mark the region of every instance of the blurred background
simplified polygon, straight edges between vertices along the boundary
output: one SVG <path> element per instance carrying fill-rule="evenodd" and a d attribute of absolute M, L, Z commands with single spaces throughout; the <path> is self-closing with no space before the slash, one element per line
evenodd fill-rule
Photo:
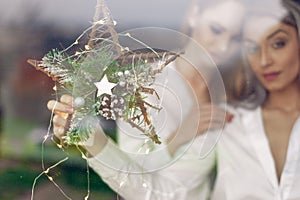
<path fill-rule="evenodd" d="M 0 7 L 0 127 L 0 200 L 6 200 L 15 199 L 19 200 L 30 199 L 33 181 L 42 171 L 42 142 L 49 125 L 50 113 L 46 108 L 47 101 L 54 98 L 53 83 L 47 76 L 37 71 L 25 62 L 30 58 L 40 60 L 44 54 L 54 48 L 67 47 L 90 25 L 93 17 L 96 0 L 0 0 Z M 134 28 L 145 27 L 163 27 L 178 30 L 182 22 L 187 1 L 161 0 L 106 0 L 114 18 L 118 23 L 117 28 L 119 32 Z M 67 195 L 74 199 L 83 199 L 87 191 L 86 164 L 77 151 L 72 148 L 64 152 L 58 149 L 50 140 L 45 143 L 44 156 L 45 167 L 48 167 L 68 156 L 70 159 L 52 170 L 50 174 Z M 37 182 L 33 199 L 41 200 L 66 199 L 60 192 L 46 177 L 42 176 Z M 91 171 L 90 177 L 91 185 L 91 199 L 118 199 L 117 195 L 106 186 L 97 175 Z"/>

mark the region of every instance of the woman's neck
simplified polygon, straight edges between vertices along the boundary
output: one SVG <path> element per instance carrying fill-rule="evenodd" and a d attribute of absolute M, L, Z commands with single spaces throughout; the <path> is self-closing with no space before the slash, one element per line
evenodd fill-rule
<path fill-rule="evenodd" d="M 281 90 L 269 92 L 268 96 L 263 106 L 265 108 L 276 109 L 289 112 L 289 111 L 298 110 L 300 109 L 300 81 L 298 80 L 292 84 L 288 87 Z"/>

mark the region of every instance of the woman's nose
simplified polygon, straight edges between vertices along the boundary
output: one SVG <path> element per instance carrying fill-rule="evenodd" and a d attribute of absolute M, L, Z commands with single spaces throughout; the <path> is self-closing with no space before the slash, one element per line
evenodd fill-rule
<path fill-rule="evenodd" d="M 229 39 L 225 39 L 218 41 L 218 51 L 221 53 L 223 53 L 227 51 L 229 47 Z"/>
<path fill-rule="evenodd" d="M 272 63 L 272 59 L 270 55 L 266 49 L 262 49 L 260 59 L 260 63 L 262 67 L 266 67 Z"/>

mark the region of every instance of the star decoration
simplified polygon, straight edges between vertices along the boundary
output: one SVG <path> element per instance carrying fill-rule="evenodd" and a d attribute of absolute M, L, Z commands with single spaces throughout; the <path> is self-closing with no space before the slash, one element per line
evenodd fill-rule
<path fill-rule="evenodd" d="M 97 97 L 98 97 L 105 93 L 111 95 L 112 95 L 111 89 L 116 86 L 116 84 L 109 82 L 106 75 L 104 75 L 104 76 L 100 82 L 96 82 L 94 83 L 98 90 L 97 93 Z"/>

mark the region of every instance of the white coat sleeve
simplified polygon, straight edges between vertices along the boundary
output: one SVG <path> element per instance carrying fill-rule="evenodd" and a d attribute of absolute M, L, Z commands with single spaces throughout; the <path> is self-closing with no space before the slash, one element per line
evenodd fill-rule
<path fill-rule="evenodd" d="M 187 199 L 192 200 L 204 200 L 208 199 L 210 192 L 210 175 L 215 164 L 215 155 L 214 151 L 202 159 L 198 148 L 208 139 L 205 137 L 199 137 L 190 143 L 185 145 L 178 149 L 174 157 L 170 157 L 168 149 L 164 147 L 164 144 L 155 146 L 152 149 L 143 144 L 143 140 L 135 140 L 133 139 L 141 133 L 133 131 L 126 123 L 118 123 L 119 134 L 118 148 L 113 142 L 109 142 L 102 152 L 97 155 L 93 158 L 88 159 L 89 164 L 102 178 L 110 187 L 124 198 L 128 200 L 156 200 L 160 199 L 167 200 L 183 200 Z M 159 113 L 159 116 L 153 119 L 157 126 L 163 143 L 169 134 L 176 130 L 181 123 L 183 118 L 187 115 L 191 108 L 192 100 L 185 82 L 175 70 L 168 68 L 170 70 L 164 72 L 168 78 L 158 77 L 158 79 L 162 84 L 168 81 L 167 87 L 162 88 L 158 87 L 156 89 L 161 96 L 163 111 Z M 140 151 L 141 146 L 145 148 Z M 147 154 L 148 149 L 152 150 Z M 183 103 L 180 101 L 184 99 Z"/>
<path fill-rule="evenodd" d="M 153 168 L 158 166 L 145 164 L 145 160 L 149 160 L 148 158 L 144 159 L 129 155 L 119 149 L 112 143 L 108 143 L 101 153 L 92 158 L 87 159 L 90 166 L 114 191 L 127 200 L 139 200 L 143 199 L 148 200 L 164 199 L 168 200 L 187 199 L 204 200 L 208 198 L 210 194 L 210 176 L 215 164 L 215 154 L 213 150 L 205 159 L 200 159 L 198 149 L 199 146 L 196 141 L 194 144 L 184 146 L 178 150 L 176 158 L 168 158 L 167 152 L 164 156 L 162 151 L 160 154 L 162 157 L 149 159 L 153 161 L 151 162 L 159 161 L 161 168 Z M 161 160 L 163 156 L 165 160 L 165 164 Z"/>

